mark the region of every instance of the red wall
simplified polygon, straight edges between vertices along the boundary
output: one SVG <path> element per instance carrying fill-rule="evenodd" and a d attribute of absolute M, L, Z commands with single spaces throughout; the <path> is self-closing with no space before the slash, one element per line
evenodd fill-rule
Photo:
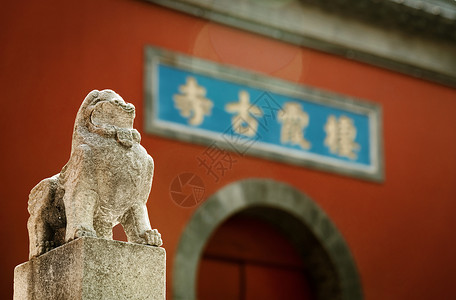
<path fill-rule="evenodd" d="M 170 288 L 173 259 L 180 233 L 194 210 L 182 208 L 173 203 L 169 195 L 169 184 L 175 176 L 184 171 L 197 173 L 206 181 L 207 197 L 229 182 L 249 177 L 265 177 L 287 182 L 310 196 L 327 212 L 344 236 L 358 265 L 367 299 L 447 299 L 454 295 L 454 272 L 456 268 L 454 231 L 456 220 L 453 215 L 456 210 L 456 90 L 318 52 L 293 46 L 202 20 L 140 1 L 117 0 L 81 1 L 76 2 L 48 0 L 44 1 L 5 1 L 0 12 L 0 87 L 2 103 L 0 162 L 1 168 L 0 235 L 2 242 L 0 257 L 0 298 L 11 298 L 14 266 L 28 259 L 28 237 L 26 228 L 28 192 L 42 179 L 58 173 L 69 157 L 73 121 L 79 105 L 90 90 L 112 88 L 137 107 L 136 127 L 143 135 L 143 144 L 156 161 L 156 176 L 149 202 L 149 212 L 152 224 L 162 232 L 168 256 L 168 284 Z M 382 185 L 244 156 L 220 182 L 214 183 L 197 164 L 196 158 L 205 147 L 154 137 L 143 132 L 143 70 L 145 45 L 152 45 L 260 72 L 284 79 L 380 103 L 384 113 L 384 147 L 386 166 L 386 180 Z"/>

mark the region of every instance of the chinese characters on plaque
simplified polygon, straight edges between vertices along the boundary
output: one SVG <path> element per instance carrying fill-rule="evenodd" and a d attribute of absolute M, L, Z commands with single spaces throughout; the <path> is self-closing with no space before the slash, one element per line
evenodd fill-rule
<path fill-rule="evenodd" d="M 178 109 L 181 116 L 187 118 L 190 125 L 200 125 L 203 121 L 205 115 L 210 115 L 211 110 L 213 105 L 213 102 L 205 97 L 206 91 L 205 87 L 198 86 L 195 77 L 188 77 L 185 85 L 179 86 L 179 92 L 182 94 L 177 94 L 173 97 L 175 104 L 176 109 Z"/>
<path fill-rule="evenodd" d="M 186 84 L 178 87 L 179 94 L 173 95 L 174 105 L 180 116 L 188 120 L 188 125 L 197 126 L 203 122 L 205 117 L 211 117 L 211 110 L 214 105 L 213 100 L 205 98 L 206 92 L 206 88 L 199 85 L 194 77 L 190 76 L 186 78 Z M 357 153 L 360 149 L 359 144 L 355 142 L 357 130 L 353 119 L 341 114 L 339 118 L 330 114 L 324 127 L 326 134 L 324 144 L 329 150 L 333 154 L 353 160 L 357 158 Z M 299 102 L 285 102 L 282 108 L 278 111 L 277 122 L 281 124 L 280 137 L 280 143 L 284 145 L 287 144 L 296 145 L 303 149 L 310 149 L 312 144 L 305 137 L 305 130 L 311 121 L 308 114 Z M 256 136 L 258 129 L 259 119 L 264 114 L 260 107 L 254 104 L 250 103 L 250 96 L 248 92 L 244 90 L 240 90 L 238 100 L 224 105 L 225 113 L 232 114 L 230 127 L 239 135 L 252 138 Z M 219 156 L 223 157 L 222 161 L 226 160 L 227 154 L 218 152 L 213 149 L 209 152 L 217 152 L 217 157 L 205 154 L 215 162 L 216 161 L 219 169 L 223 171 L 225 170 L 221 162 L 215 159 Z M 231 168 L 233 160 L 228 161 L 230 168 Z"/>

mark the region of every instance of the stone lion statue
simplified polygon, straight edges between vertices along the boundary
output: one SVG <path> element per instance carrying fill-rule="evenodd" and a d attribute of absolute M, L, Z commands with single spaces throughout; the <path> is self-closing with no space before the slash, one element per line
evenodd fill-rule
<path fill-rule="evenodd" d="M 151 189 L 154 167 L 153 159 L 140 144 L 140 133 L 132 127 L 135 116 L 135 107 L 128 103 L 112 90 L 93 91 L 87 95 L 79 109 L 75 120 L 70 158 L 59 174 L 43 180 L 31 190 L 28 205 L 30 216 L 28 223 L 30 243 L 30 259 L 76 238 L 86 236 L 112 239 L 112 228 L 119 223 L 123 226 L 129 242 L 158 246 L 162 245 L 161 236 L 156 229 L 152 230 L 149 220 L 146 204 Z"/>

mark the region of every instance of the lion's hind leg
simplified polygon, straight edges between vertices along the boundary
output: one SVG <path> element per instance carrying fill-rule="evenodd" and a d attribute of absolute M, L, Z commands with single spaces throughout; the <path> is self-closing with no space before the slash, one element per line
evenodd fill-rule
<path fill-rule="evenodd" d="M 54 198 L 58 183 L 58 175 L 57 175 L 50 178 L 44 179 L 33 188 L 29 195 L 28 208 L 30 215 L 27 225 L 29 234 L 30 249 L 29 258 L 32 258 L 40 255 L 48 251 L 54 247 L 54 229 L 49 222 L 48 217 L 52 213 L 49 211 L 53 209 Z"/>

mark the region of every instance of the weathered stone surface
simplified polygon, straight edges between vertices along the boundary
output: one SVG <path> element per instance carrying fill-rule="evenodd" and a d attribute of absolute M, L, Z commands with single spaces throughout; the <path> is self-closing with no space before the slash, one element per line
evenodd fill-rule
<path fill-rule="evenodd" d="M 127 103 L 117 94 L 110 90 L 99 91 L 95 90 L 87 95 L 78 112 L 75 121 L 70 159 L 60 173 L 50 178 L 45 179 L 32 189 L 29 198 L 29 209 L 30 217 L 28 223 L 30 242 L 30 258 L 37 257 L 53 248 L 79 237 L 87 236 L 112 239 L 112 228 L 119 223 L 121 223 L 130 242 L 159 246 L 163 243 L 157 230 L 152 230 L 148 216 L 146 204 L 151 189 L 154 166 L 153 159 L 140 144 L 140 133 L 132 127 L 136 108 L 131 104 Z"/>
<path fill-rule="evenodd" d="M 14 274 L 14 300 L 63 299 L 69 300 L 84 299 L 107 299 L 111 300 L 118 299 L 165 299 L 165 250 L 161 248 L 109 240 L 87 237 L 83 237 L 66 244 L 16 267 Z"/>

